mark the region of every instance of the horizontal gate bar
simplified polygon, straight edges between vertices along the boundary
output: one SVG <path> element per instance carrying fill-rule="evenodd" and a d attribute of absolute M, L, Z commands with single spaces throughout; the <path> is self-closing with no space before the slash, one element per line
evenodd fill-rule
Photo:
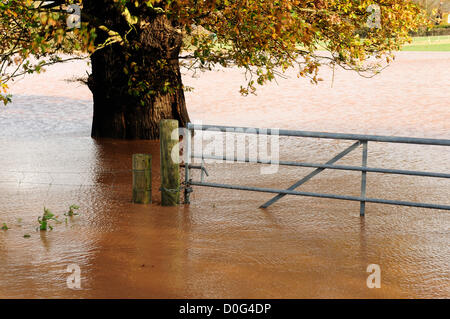
<path fill-rule="evenodd" d="M 358 141 L 352 145 L 341 152 L 325 163 L 327 164 L 333 164 L 347 155 L 360 146 L 361 143 Z M 313 171 L 289 187 L 288 190 L 294 190 L 311 179 L 312 178 L 323 171 L 325 170 L 322 168 L 318 168 Z M 259 207 L 261 208 L 266 208 L 285 196 L 287 195 L 285 194 L 277 194 L 276 196 L 271 199 Z"/>
<path fill-rule="evenodd" d="M 228 161 L 232 160 L 238 162 L 252 163 L 265 164 L 275 164 L 287 166 L 307 167 L 312 168 L 316 168 L 333 169 L 340 170 L 359 171 L 366 172 L 381 173 L 401 175 L 406 175 L 427 177 L 446 178 L 450 178 L 450 174 L 444 173 L 428 172 L 407 170 L 389 169 L 377 168 L 373 168 L 358 166 L 337 165 L 325 164 L 306 163 L 286 161 L 280 161 L 272 163 L 268 161 L 255 160 L 247 158 L 243 159 L 228 159 L 223 156 L 205 155 L 193 154 L 192 157 L 195 158 L 212 159 L 219 160 Z"/>
<path fill-rule="evenodd" d="M 241 190 L 250 191 L 271 193 L 292 195 L 312 197 L 325 198 L 345 200 L 354 201 L 362 201 L 374 203 L 393 205 L 414 207 L 435 209 L 450 210 L 450 206 L 448 205 L 431 204 L 402 201 L 370 198 L 365 198 L 353 196 L 338 195 L 332 194 L 326 194 L 307 192 L 301 192 L 297 191 L 255 187 L 235 185 L 212 183 L 192 181 L 191 180 L 190 185 L 219 188 Z"/>
<path fill-rule="evenodd" d="M 350 140 L 371 141 L 377 142 L 398 143 L 430 145 L 445 146 L 450 146 L 450 139 L 444 139 L 419 138 L 409 137 L 384 136 L 378 135 L 369 135 L 351 134 L 335 133 L 304 131 L 277 129 L 277 135 L 282 136 L 307 137 L 317 138 Z M 268 129 L 245 127 L 235 127 L 225 126 L 205 125 L 188 123 L 186 127 L 190 130 L 195 130 L 204 131 L 208 130 L 212 131 L 216 131 L 253 134 L 267 134 L 274 131 L 274 129 Z"/>

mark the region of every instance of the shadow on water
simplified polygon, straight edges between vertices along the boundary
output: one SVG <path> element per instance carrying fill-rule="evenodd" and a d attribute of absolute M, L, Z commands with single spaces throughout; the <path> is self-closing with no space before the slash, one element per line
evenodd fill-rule
<path fill-rule="evenodd" d="M 0 223 L 6 222 L 11 229 L 0 232 L 0 297 L 93 297 L 97 298 L 136 297 L 180 298 L 187 297 L 252 298 L 350 298 L 449 297 L 450 217 L 448 212 L 368 204 L 365 218 L 359 218 L 359 203 L 288 195 L 265 211 L 257 208 L 273 195 L 195 187 L 190 206 L 160 207 L 159 146 L 157 141 L 122 141 L 90 138 L 92 103 L 90 99 L 80 100 L 19 94 L 13 104 L 0 110 Z M 260 92 L 260 96 L 243 99 L 226 89 L 216 91 L 217 73 L 206 73 L 202 80 L 186 80 L 187 84 L 199 87 L 198 96 L 187 95 L 191 116 L 212 123 L 338 132 L 407 135 L 448 138 L 448 66 L 450 57 L 441 53 L 432 58 L 414 54 L 401 56 L 392 68 L 370 82 L 340 72 L 334 89 L 322 84 L 313 88 L 288 79 L 279 82 L 282 88 L 269 86 Z M 369 166 L 446 172 L 450 169 L 450 151 L 439 147 L 416 148 L 405 145 L 383 145 L 375 143 L 369 147 Z M 373 197 L 448 204 L 449 181 L 368 174 L 368 196 Z M 304 168 L 280 168 L 277 174 L 261 175 L 258 166 L 243 164 L 208 164 L 208 181 L 265 187 L 286 188 L 312 170 Z M 323 162 L 347 146 L 348 142 L 280 139 L 280 153 L 283 160 Z M 152 205 L 135 205 L 131 204 L 131 157 L 133 153 L 152 153 Z M 360 195 L 360 175 L 353 172 L 324 171 L 298 189 L 303 191 Z M 63 220 L 48 232 L 36 232 L 37 217 L 42 215 L 44 205 Z M 371 263 L 380 265 L 382 272 L 382 289 L 368 289 L 366 267 Z M 67 269 L 71 263 L 81 267 L 82 290 L 67 289 Z M 230 91 L 240 75 L 235 69 L 221 73 L 221 80 Z M 359 149 L 338 163 L 345 165 L 360 165 L 361 155 Z M 72 203 L 80 206 L 79 215 L 64 222 L 64 213 Z"/>

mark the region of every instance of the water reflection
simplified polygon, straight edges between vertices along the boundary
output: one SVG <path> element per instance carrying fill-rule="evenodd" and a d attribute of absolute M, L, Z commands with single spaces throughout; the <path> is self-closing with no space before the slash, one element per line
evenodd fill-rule
<path fill-rule="evenodd" d="M 0 297 L 174 297 L 268 298 L 332 297 L 449 297 L 450 217 L 448 212 L 368 204 L 366 218 L 359 218 L 359 203 L 287 196 L 266 210 L 256 208 L 273 196 L 266 194 L 195 188 L 191 205 L 172 208 L 160 207 L 159 153 L 158 142 L 138 141 L 94 140 L 90 138 L 91 104 L 89 96 L 80 100 L 30 95 L 18 97 L 12 105 L 0 110 L 0 221 L 12 226 L 9 231 L 0 231 Z M 422 55 L 402 55 L 391 69 L 372 81 L 365 81 L 346 73 L 337 73 L 341 79 L 334 88 L 302 86 L 294 79 L 282 80 L 279 87 L 269 87 L 259 92 L 259 97 L 242 98 L 230 91 L 241 77 L 237 70 L 221 73 L 221 81 L 227 84 L 219 92 L 215 89 L 217 73 L 207 73 L 199 80 L 186 78 L 187 85 L 198 87 L 195 95 L 188 94 L 188 103 L 193 119 L 200 118 L 205 122 L 249 126 L 278 127 L 309 130 L 449 138 L 448 75 L 450 56 L 446 53 L 429 58 Z M 372 143 L 369 147 L 369 165 L 373 166 L 446 172 L 450 170 L 450 151 L 444 148 Z M 368 174 L 368 196 L 449 204 L 449 182 L 440 179 Z M 248 164 L 208 164 L 208 181 L 279 188 L 286 188 L 312 170 L 304 168 L 280 168 L 278 175 L 261 176 L 259 166 Z M 280 143 L 281 159 L 322 163 L 352 143 L 343 141 L 283 138 Z M 132 153 L 150 153 L 153 158 L 152 205 L 131 205 L 131 157 Z M 354 172 L 324 171 L 298 189 L 304 191 L 358 195 L 360 191 L 360 174 Z M 46 233 L 36 232 L 37 218 L 47 206 L 64 221 L 64 213 L 71 204 L 80 204 L 80 215 L 56 225 L 53 231 Z M 66 285 L 66 266 L 75 263 L 82 269 L 82 291 L 69 290 Z M 380 264 L 382 271 L 382 289 L 376 290 L 366 288 L 367 264 Z M 361 154 L 359 149 L 338 162 L 344 165 L 360 165 Z M 410 68 L 414 69 L 414 77 L 409 77 Z"/>

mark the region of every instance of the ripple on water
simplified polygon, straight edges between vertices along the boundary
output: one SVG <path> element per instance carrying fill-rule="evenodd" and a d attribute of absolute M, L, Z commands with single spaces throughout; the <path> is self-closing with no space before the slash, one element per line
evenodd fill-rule
<path fill-rule="evenodd" d="M 159 206 L 159 146 L 157 142 L 137 141 L 94 140 L 89 137 L 92 112 L 92 98 L 72 100 L 69 88 L 66 97 L 50 97 L 52 81 L 40 83 L 40 91 L 17 94 L 13 103 L 0 111 L 0 222 L 7 222 L 11 229 L 6 232 L 0 231 L 0 297 L 157 297 L 180 298 L 189 297 L 252 298 L 351 297 L 362 298 L 385 297 L 449 297 L 450 215 L 445 211 L 367 204 L 367 216 L 359 219 L 359 203 L 301 197 L 287 196 L 265 211 L 257 208 L 273 196 L 269 194 L 210 189 L 195 187 L 190 207 L 168 208 Z M 242 97 L 238 93 L 242 78 L 239 69 L 204 73 L 198 80 L 184 76 L 185 84 L 196 87 L 195 94 L 186 93 L 191 119 L 201 119 L 204 123 L 339 132 L 450 138 L 449 82 L 450 54 L 410 54 L 400 53 L 394 65 L 372 80 L 361 79 L 354 74 L 337 70 L 333 88 L 329 71 L 323 71 L 324 82 L 314 87 L 292 75 L 258 91 L 258 96 Z M 369 143 L 369 166 L 449 172 L 450 168 L 450 151 L 445 148 Z M 449 204 L 450 182 L 446 180 L 381 175 L 368 173 L 368 196 Z M 207 181 L 280 188 L 286 188 L 312 170 L 304 168 L 280 168 L 277 174 L 261 175 L 259 166 L 248 164 L 207 164 L 210 175 Z M 309 139 L 280 138 L 280 155 L 282 160 L 322 162 L 349 146 L 352 142 Z M 130 201 L 131 179 L 130 167 L 132 153 L 150 153 L 153 157 L 153 205 L 132 205 Z M 301 187 L 301 190 L 355 195 L 359 194 L 360 173 L 325 171 Z M 64 222 L 48 233 L 36 232 L 37 218 L 42 213 L 44 205 L 60 216 Z M 83 291 L 73 291 L 66 288 L 66 267 L 70 262 L 81 266 Z M 372 263 L 380 264 L 382 271 L 382 289 L 376 290 L 366 288 L 366 266 Z M 63 214 L 71 204 L 80 204 L 80 215 L 65 223 Z M 361 165 L 361 150 L 357 150 L 338 163 L 347 165 Z M 28 232 L 32 238 L 22 238 Z"/>

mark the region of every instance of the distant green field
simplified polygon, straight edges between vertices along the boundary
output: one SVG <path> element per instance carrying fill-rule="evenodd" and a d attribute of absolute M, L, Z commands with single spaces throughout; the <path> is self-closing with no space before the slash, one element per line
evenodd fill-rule
<path fill-rule="evenodd" d="M 450 51 L 450 35 L 442 36 L 418 37 L 414 37 L 412 43 L 407 45 L 403 46 L 402 51 Z"/>

